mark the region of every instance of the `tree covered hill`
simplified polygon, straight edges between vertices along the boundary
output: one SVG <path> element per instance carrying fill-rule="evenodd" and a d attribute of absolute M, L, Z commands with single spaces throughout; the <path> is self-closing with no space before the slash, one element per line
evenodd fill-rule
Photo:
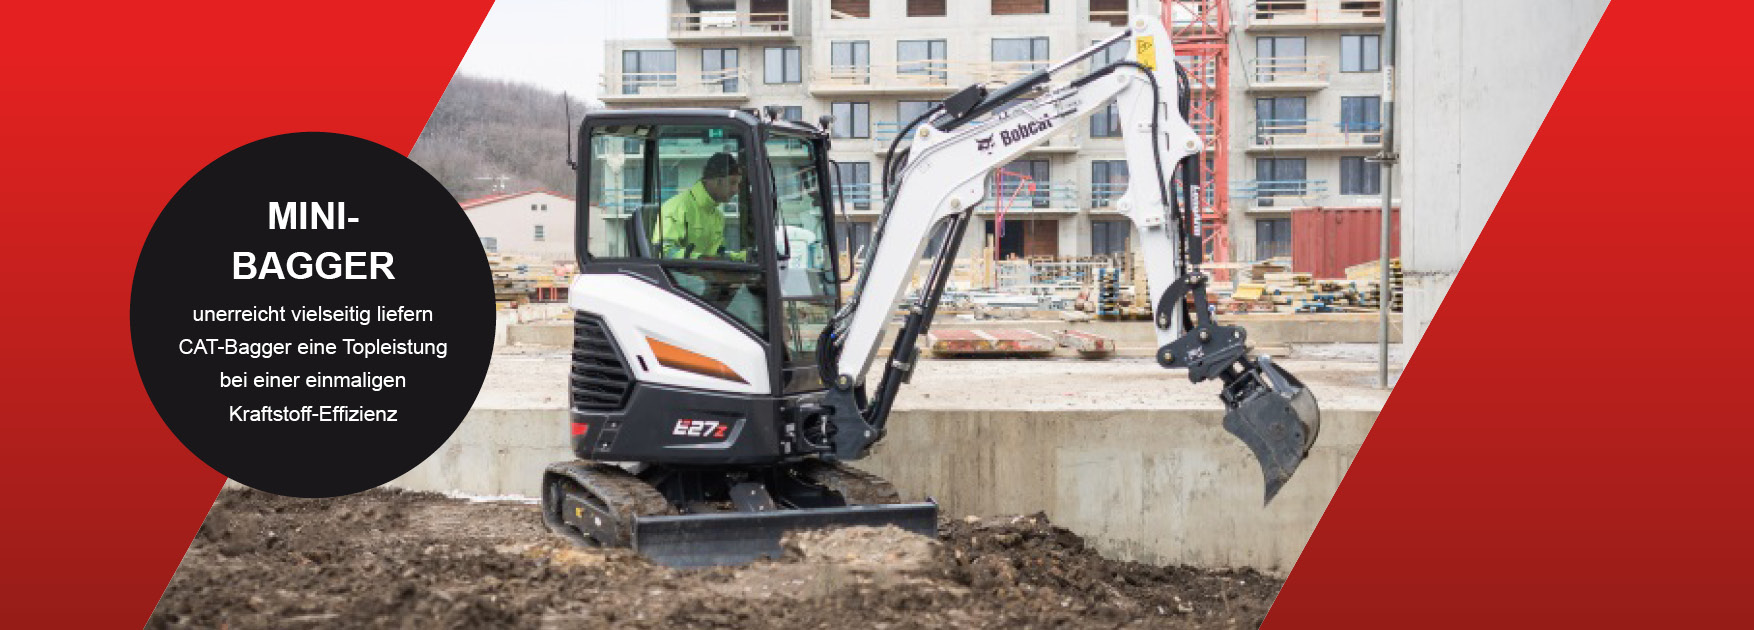
<path fill-rule="evenodd" d="M 411 158 L 435 176 L 459 201 L 496 193 L 541 188 L 572 194 L 572 171 L 565 165 L 567 133 L 562 95 L 538 86 L 460 74 L 454 76 L 411 152 Z M 588 106 L 582 100 L 572 99 L 572 119 L 576 126 Z"/>

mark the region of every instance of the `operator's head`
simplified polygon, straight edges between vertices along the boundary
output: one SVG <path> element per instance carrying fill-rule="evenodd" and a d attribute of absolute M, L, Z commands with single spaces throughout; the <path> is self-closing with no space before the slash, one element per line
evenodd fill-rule
<path fill-rule="evenodd" d="M 702 172 L 702 184 L 714 201 L 722 203 L 735 196 L 741 185 L 743 177 L 743 170 L 731 153 L 719 152 L 709 158 Z"/>

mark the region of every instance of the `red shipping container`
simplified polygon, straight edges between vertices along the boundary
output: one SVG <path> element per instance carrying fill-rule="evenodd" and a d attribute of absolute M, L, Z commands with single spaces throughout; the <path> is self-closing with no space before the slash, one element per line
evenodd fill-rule
<path fill-rule="evenodd" d="M 1294 271 L 1311 273 L 1316 279 L 1345 278 L 1345 268 L 1380 259 L 1380 207 L 1315 207 L 1292 211 L 1292 265 Z M 1397 206 L 1394 210 L 1391 226 L 1391 257 L 1399 257 L 1400 225 L 1400 210 Z"/>

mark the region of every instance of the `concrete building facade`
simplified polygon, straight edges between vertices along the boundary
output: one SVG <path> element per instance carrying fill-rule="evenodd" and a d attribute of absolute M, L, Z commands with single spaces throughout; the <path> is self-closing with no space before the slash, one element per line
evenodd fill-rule
<path fill-rule="evenodd" d="M 1382 0 L 1232 0 L 1229 167 L 1232 197 L 1230 219 L 1232 259 L 1246 261 L 1292 255 L 1291 217 L 1294 212 L 1315 207 L 1381 207 L 1380 165 L 1366 159 L 1381 152 L 1381 113 L 1384 78 L 1380 54 L 1384 24 Z"/>
<path fill-rule="evenodd" d="M 575 228 L 574 203 L 572 197 L 548 191 L 527 191 L 495 195 L 467 201 L 461 204 L 487 251 L 551 262 L 571 262 L 575 260 L 574 248 Z"/>
<path fill-rule="evenodd" d="M 865 243 L 882 208 L 883 163 L 895 134 L 927 106 L 972 83 L 1002 84 L 1114 34 L 1126 23 L 1128 0 L 982 0 L 963 2 L 940 0 L 671 0 L 667 39 L 609 41 L 600 99 L 614 108 L 715 106 L 747 108 L 782 106 L 801 121 L 834 115 L 834 151 L 853 224 L 846 227 L 855 243 Z M 1230 104 L 1231 258 L 1243 261 L 1291 255 L 1290 213 L 1311 206 L 1379 206 L 1380 169 L 1364 159 L 1379 152 L 1382 75 L 1379 55 L 1383 24 L 1381 0 L 1232 0 Z M 1128 176 L 1115 117 L 1101 113 L 1009 165 L 978 213 L 985 221 L 971 227 L 961 250 L 965 255 L 990 245 L 1002 256 L 1084 256 L 1125 252 L 1132 230 L 1108 202 L 1124 190 Z M 1085 70 L 1121 55 L 1114 49 L 1083 65 Z M 1001 199 L 1007 200 L 1003 236 L 995 226 Z"/>
<path fill-rule="evenodd" d="M 854 225 L 845 227 L 856 244 L 865 244 L 882 209 L 881 184 L 885 157 L 898 130 L 931 105 L 972 83 L 1003 84 L 1116 33 L 1125 22 L 1127 0 L 998 0 L 963 2 L 940 0 L 880 0 L 815 2 L 746 0 L 672 0 L 668 39 L 608 41 L 604 79 L 599 98 L 613 108 L 712 106 L 751 108 L 776 105 L 791 108 L 786 115 L 813 122 L 825 114 L 835 116 L 832 158 L 839 163 L 841 189 Z M 994 193 L 977 211 L 984 221 L 971 227 L 961 250 L 965 256 L 991 244 L 1001 256 L 1082 256 L 1125 252 L 1130 231 L 1108 202 L 1123 190 L 1127 176 L 1118 128 L 1112 116 L 1099 115 L 1005 167 Z M 995 226 L 1002 197 L 1006 202 L 1003 235 Z"/>

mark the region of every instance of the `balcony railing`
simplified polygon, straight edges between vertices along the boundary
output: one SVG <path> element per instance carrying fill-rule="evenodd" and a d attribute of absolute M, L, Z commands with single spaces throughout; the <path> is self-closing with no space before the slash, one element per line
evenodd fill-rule
<path fill-rule="evenodd" d="M 842 183 L 836 187 L 837 198 L 845 203 L 849 209 L 863 211 L 880 209 L 883 202 L 882 195 L 876 184 L 864 182 L 862 183 Z M 838 207 L 833 210 L 838 211 Z"/>
<path fill-rule="evenodd" d="M 1257 0 L 1249 6 L 1248 17 L 1250 27 L 1316 27 L 1328 26 L 1337 27 L 1383 24 L 1383 9 L 1381 0 Z"/>
<path fill-rule="evenodd" d="M 1327 195 L 1327 180 L 1297 179 L 1283 180 L 1252 180 L 1232 183 L 1231 194 L 1233 198 L 1255 199 L 1254 207 L 1291 207 L 1313 205 Z"/>
<path fill-rule="evenodd" d="M 1249 80 L 1254 87 L 1324 85 L 1328 82 L 1329 72 L 1326 60 L 1313 57 L 1270 57 L 1253 59 Z"/>
<path fill-rule="evenodd" d="M 693 98 L 711 100 L 742 100 L 747 98 L 748 74 L 739 68 L 695 73 L 657 72 L 631 72 L 603 75 L 599 95 L 604 101 L 631 100 L 651 100 Z"/>
<path fill-rule="evenodd" d="M 793 35 L 789 13 L 755 13 L 731 11 L 708 11 L 706 12 L 671 14 L 669 24 L 669 34 L 672 39 L 726 39 L 749 38 L 784 38 Z"/>
<path fill-rule="evenodd" d="M 1089 205 L 1093 210 L 1119 211 L 1115 204 L 1127 190 L 1130 184 L 1125 182 L 1102 182 L 1092 184 L 1090 194 Z"/>
<path fill-rule="evenodd" d="M 1253 148 L 1364 148 L 1381 144 L 1381 125 L 1377 122 L 1347 121 L 1327 126 L 1314 119 L 1261 119 L 1256 124 Z"/>
<path fill-rule="evenodd" d="M 905 122 L 889 121 L 878 121 L 872 123 L 872 141 L 876 145 L 875 150 L 880 152 L 886 151 L 888 146 L 893 140 L 895 135 L 900 132 L 902 126 L 906 124 Z"/>
<path fill-rule="evenodd" d="M 872 121 L 871 138 L 873 152 L 886 155 L 895 136 L 911 119 L 907 121 Z M 1082 126 L 1071 131 L 1050 136 L 1046 141 L 1031 148 L 1030 152 L 1058 152 L 1062 153 L 1076 151 L 1081 147 L 1080 138 L 1084 130 Z M 911 138 L 904 138 L 900 147 L 906 147 Z M 918 133 L 917 126 L 913 132 Z"/>
<path fill-rule="evenodd" d="M 925 60 L 889 65 L 832 65 L 813 73 L 811 87 L 813 91 L 833 90 L 837 88 L 861 91 L 879 91 L 887 89 L 909 90 L 948 91 L 962 87 L 966 81 L 952 82 L 952 63 L 942 60 Z M 967 71 L 958 64 L 956 75 L 965 75 Z"/>
<path fill-rule="evenodd" d="M 1009 83 L 1049 66 L 1050 61 L 999 61 L 975 62 L 970 64 L 971 68 L 976 72 L 977 76 L 987 81 Z"/>
<path fill-rule="evenodd" d="M 1002 202 L 1007 212 L 1058 211 L 1074 211 L 1080 202 L 1076 183 L 1072 182 L 1033 181 L 1033 191 L 1026 185 L 1019 189 L 1019 180 L 1005 179 L 996 187 L 989 182 L 986 198 L 976 209 L 983 213 L 996 213 Z"/>
<path fill-rule="evenodd" d="M 815 93 L 853 93 L 914 92 L 947 94 L 973 83 L 1010 83 L 1048 65 L 1047 61 L 975 61 L 922 60 L 886 65 L 842 65 L 814 66 L 809 77 L 811 91 Z"/>

